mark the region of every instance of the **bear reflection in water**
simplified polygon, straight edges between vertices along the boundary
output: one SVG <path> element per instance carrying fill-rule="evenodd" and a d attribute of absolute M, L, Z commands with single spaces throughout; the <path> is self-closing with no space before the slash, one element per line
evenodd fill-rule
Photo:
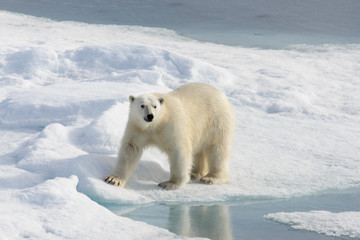
<path fill-rule="evenodd" d="M 109 204 L 105 206 L 113 212 L 121 216 L 129 218 L 138 221 L 142 221 L 155 226 L 167 229 L 172 232 L 178 235 L 188 237 L 199 237 L 208 238 L 214 240 L 233 240 L 233 233 L 231 225 L 231 218 L 228 205 L 202 205 L 198 206 L 180 205 L 171 205 L 161 204 L 139 207 L 128 205 L 123 205 Z"/>
<path fill-rule="evenodd" d="M 169 206 L 169 213 L 168 224 L 167 228 L 172 232 L 178 235 L 192 237 L 202 237 L 209 238 L 213 240 L 232 240 L 232 232 L 229 213 L 228 206 L 224 205 L 200 206 L 172 205 L 174 206 Z"/>

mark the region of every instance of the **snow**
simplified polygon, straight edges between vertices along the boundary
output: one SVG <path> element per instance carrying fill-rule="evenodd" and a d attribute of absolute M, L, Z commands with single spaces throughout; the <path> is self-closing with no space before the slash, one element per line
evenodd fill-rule
<path fill-rule="evenodd" d="M 132 26 L 106 25 L 71 22 L 62 22 L 4 11 L 0 11 L 0 215 L 0 235 L 6 239 L 65 239 L 108 239 L 119 236 L 129 239 L 170 239 L 178 236 L 161 229 L 115 215 L 97 203 L 131 204 L 182 203 L 192 204 L 263 199 L 291 198 L 326 191 L 360 187 L 360 81 L 360 44 L 295 45 L 279 50 L 228 46 L 196 41 L 179 36 L 170 30 Z M 191 182 L 183 190 L 167 191 L 158 188 L 157 183 L 168 179 L 169 167 L 166 157 L 156 149 L 146 151 L 136 171 L 123 189 L 108 185 L 103 180 L 114 168 L 118 147 L 127 120 L 128 108 L 128 96 L 146 92 L 167 92 L 185 83 L 196 81 L 212 84 L 224 92 L 233 104 L 237 120 L 231 164 L 230 184 L 209 186 Z M 331 219 L 327 214 L 321 214 L 326 219 Z M 343 223 L 347 226 L 355 226 L 348 222 Z"/>
<path fill-rule="evenodd" d="M 268 214 L 269 215 L 264 216 L 266 219 L 289 225 L 295 229 L 299 229 L 317 232 L 330 236 L 343 237 L 360 238 L 360 212 L 344 212 L 334 213 L 326 211 L 311 211 L 309 212 L 292 212 L 286 213 L 284 212 Z"/>
<path fill-rule="evenodd" d="M 67 178 L 57 178 L 45 181 L 42 183 L 33 187 L 22 189 L 0 190 L 0 210 L 2 216 L 0 220 L 1 225 L 0 232 L 3 239 L 115 239 L 126 234 L 126 239 L 184 239 L 163 229 L 154 227 L 142 222 L 136 222 L 127 218 L 117 216 L 107 210 L 76 190 L 78 179 L 74 176 Z"/>

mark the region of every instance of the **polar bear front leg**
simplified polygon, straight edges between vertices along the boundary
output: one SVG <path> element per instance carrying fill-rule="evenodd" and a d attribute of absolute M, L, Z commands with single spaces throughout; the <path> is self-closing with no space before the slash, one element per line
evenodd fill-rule
<path fill-rule="evenodd" d="M 161 182 L 158 186 L 163 188 L 167 190 L 174 190 L 178 189 L 182 187 L 190 180 L 191 162 L 192 161 L 191 157 L 191 153 L 185 151 L 179 152 L 181 151 L 174 151 L 173 153 L 169 154 L 170 170 L 170 174 L 171 176 L 169 181 Z"/>
<path fill-rule="evenodd" d="M 116 185 L 114 186 L 124 187 L 127 181 L 132 173 L 135 169 L 142 155 L 143 151 L 143 149 L 138 147 L 138 146 L 133 143 L 128 142 L 126 143 L 127 142 L 123 143 L 120 149 L 118 156 L 118 160 L 115 169 L 115 171 L 104 180 L 109 184 Z"/>

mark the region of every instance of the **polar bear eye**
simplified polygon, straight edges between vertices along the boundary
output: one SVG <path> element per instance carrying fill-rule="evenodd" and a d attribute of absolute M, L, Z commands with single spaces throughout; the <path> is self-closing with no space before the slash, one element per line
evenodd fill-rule
<path fill-rule="evenodd" d="M 144 108 L 145 108 L 145 105 L 142 105 L 139 107 Z"/>
<path fill-rule="evenodd" d="M 157 106 L 156 105 L 153 106 L 156 110 Z"/>

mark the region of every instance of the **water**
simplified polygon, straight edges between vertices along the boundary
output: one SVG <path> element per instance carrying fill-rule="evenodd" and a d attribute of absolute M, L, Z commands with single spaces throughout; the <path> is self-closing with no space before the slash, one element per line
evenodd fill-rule
<path fill-rule="evenodd" d="M 73 21 L 100 24 L 131 25 L 171 29 L 184 36 L 198 40 L 229 45 L 240 45 L 253 47 L 280 48 L 295 44 L 304 44 L 359 43 L 360 35 L 360 17 L 358 13 L 360 8 L 360 2 L 356 0 L 339 1 L 335 0 L 301 1 L 296 2 L 284 0 L 271 1 L 267 0 L 225 0 L 221 1 L 215 0 L 161 0 L 149 0 L 145 1 L 139 0 L 109 0 L 105 2 L 93 0 L 66 0 L 62 1 L 50 0 L 37 1 L 17 0 L 0 0 L 0 9 L 15 12 L 62 21 Z"/>
<path fill-rule="evenodd" d="M 276 212 L 285 212 L 321 210 L 333 212 L 356 211 L 360 211 L 360 189 L 339 191 L 331 193 L 286 199 L 257 201 L 257 200 L 252 201 L 225 203 L 209 205 L 197 205 L 197 206 L 178 204 L 159 204 L 144 206 L 106 205 L 106 207 L 119 215 L 160 227 L 182 236 L 197 237 L 226 240 L 234 239 L 249 239 L 254 240 L 261 239 L 274 240 L 285 239 L 300 240 L 351 239 L 344 237 L 333 237 L 302 230 L 294 230 L 289 226 L 277 223 L 264 219 L 264 215 Z"/>

